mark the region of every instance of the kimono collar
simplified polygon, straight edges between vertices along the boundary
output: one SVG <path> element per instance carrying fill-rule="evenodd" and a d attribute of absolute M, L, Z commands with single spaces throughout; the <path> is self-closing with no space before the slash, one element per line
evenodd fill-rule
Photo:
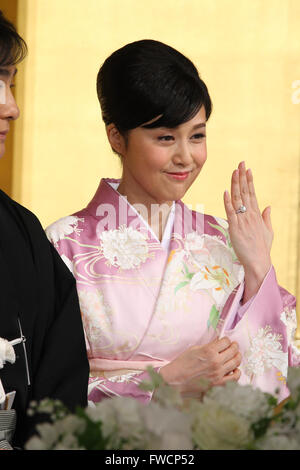
<path fill-rule="evenodd" d="M 174 223 L 175 213 L 175 204 L 174 200 L 165 226 L 165 227 L 161 242 L 160 241 L 157 237 L 157 236 L 149 225 L 147 221 L 148 220 L 143 219 L 144 222 L 148 229 L 157 240 L 165 250 L 168 250 L 172 232 Z M 119 183 L 108 181 L 108 183 L 111 187 L 117 191 L 119 184 Z M 134 206 L 133 206 L 127 201 L 130 206 L 139 218 L 141 216 L 140 215 L 137 211 Z M 122 195 L 119 196 L 123 197 Z"/>
<path fill-rule="evenodd" d="M 87 209 L 89 213 L 98 219 L 108 218 L 108 211 L 111 210 L 113 215 L 110 222 L 111 222 L 106 229 L 110 229 L 117 228 L 123 225 L 129 226 L 133 225 L 137 228 L 138 224 L 140 229 L 147 232 L 150 239 L 159 243 L 157 238 L 147 223 L 128 202 L 126 197 L 122 196 L 113 186 L 117 187 L 120 183 L 121 179 L 107 178 L 102 178 L 95 194 L 93 198 L 88 205 Z M 166 225 L 165 233 L 168 240 L 174 236 L 184 237 L 184 235 L 193 231 L 199 229 L 199 220 L 203 231 L 203 215 L 190 210 L 181 200 L 175 201 L 172 209 L 174 221 L 171 226 Z M 172 218 L 168 222 L 172 223 Z M 115 217 L 115 221 L 112 220 Z"/>

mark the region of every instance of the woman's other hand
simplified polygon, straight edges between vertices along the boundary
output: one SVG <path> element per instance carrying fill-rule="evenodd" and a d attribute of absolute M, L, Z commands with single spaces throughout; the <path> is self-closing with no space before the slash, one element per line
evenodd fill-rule
<path fill-rule="evenodd" d="M 240 372 L 238 368 L 241 362 L 242 357 L 239 351 L 238 344 L 230 341 L 226 336 L 220 339 L 218 338 L 208 344 L 201 346 L 194 346 L 185 351 L 167 365 L 161 368 L 160 373 L 165 381 L 171 385 L 179 389 L 183 397 L 192 397 L 199 398 L 207 389 L 207 384 L 203 384 L 200 379 L 204 379 L 209 382 L 209 386 L 222 385 L 229 381 L 237 381 L 240 376 Z"/>
<path fill-rule="evenodd" d="M 229 228 L 229 233 L 232 245 L 237 257 L 244 268 L 245 274 L 245 287 L 243 303 L 247 302 L 258 290 L 264 278 L 272 265 L 270 253 L 273 239 L 273 233 L 270 214 L 272 208 L 268 207 L 261 213 L 260 213 L 254 187 L 252 173 L 249 168 L 246 172 L 245 162 L 240 162 L 238 169 L 233 172 L 231 182 L 231 196 L 226 190 L 224 194 L 224 202 Z M 240 213 L 235 213 L 242 205 L 246 207 L 246 212 Z"/>

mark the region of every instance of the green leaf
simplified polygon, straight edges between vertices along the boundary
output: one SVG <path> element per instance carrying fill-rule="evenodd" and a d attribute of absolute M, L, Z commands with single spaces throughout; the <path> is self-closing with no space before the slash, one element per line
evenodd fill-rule
<path fill-rule="evenodd" d="M 190 274 L 189 273 L 188 269 L 185 263 L 183 263 L 183 264 L 185 271 L 186 275 Z"/>
<path fill-rule="evenodd" d="M 227 244 L 230 247 L 228 248 L 232 248 L 232 244 L 227 230 L 222 227 L 218 225 L 213 224 L 209 222 L 208 221 L 209 225 L 218 230 L 225 236 Z M 236 260 L 237 260 L 236 254 L 235 256 Z"/>
<path fill-rule="evenodd" d="M 195 274 L 196 273 L 189 272 L 186 276 L 189 280 L 192 279 Z"/>
<path fill-rule="evenodd" d="M 222 227 L 218 225 L 210 223 L 211 222 L 208 222 L 210 226 L 220 231 L 226 238 L 227 240 L 227 231 Z"/>
<path fill-rule="evenodd" d="M 188 268 L 184 262 L 183 264 L 185 272 L 185 277 L 190 280 L 191 279 L 192 279 L 195 274 L 196 273 L 189 272 Z"/>
<path fill-rule="evenodd" d="M 175 295 L 177 291 L 186 285 L 189 284 L 189 281 L 183 281 L 177 285 L 174 290 L 174 293 Z"/>
<path fill-rule="evenodd" d="M 145 380 L 139 384 L 139 388 L 145 391 L 151 391 L 155 389 L 164 384 L 164 380 L 163 380 L 162 376 L 155 371 L 152 366 L 148 366 L 147 369 L 146 369 L 150 378 L 150 381 L 145 381 Z"/>
<path fill-rule="evenodd" d="M 254 435 L 256 439 L 260 438 L 265 435 L 272 421 L 272 418 L 267 417 L 263 417 L 258 421 L 252 424 L 251 427 L 254 433 Z"/>
<path fill-rule="evenodd" d="M 209 330 L 210 325 L 211 326 L 216 330 L 217 325 L 219 320 L 219 312 L 214 304 L 211 309 L 207 325 Z"/>
<path fill-rule="evenodd" d="M 77 408 L 76 413 L 77 416 L 85 420 L 86 426 L 83 432 L 77 434 L 78 442 L 79 446 L 85 449 L 90 450 L 103 450 L 108 448 L 109 438 L 105 437 L 102 432 L 102 422 L 100 421 L 95 422 L 90 419 L 86 414 L 84 409 Z"/>
<path fill-rule="evenodd" d="M 278 405 L 278 401 L 277 398 L 272 395 L 268 395 L 268 403 L 270 407 L 276 407 Z"/>

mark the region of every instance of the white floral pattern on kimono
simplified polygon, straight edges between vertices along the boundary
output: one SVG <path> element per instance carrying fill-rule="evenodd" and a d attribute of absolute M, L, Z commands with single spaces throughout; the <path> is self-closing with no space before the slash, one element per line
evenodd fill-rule
<path fill-rule="evenodd" d="M 84 219 L 76 217 L 77 216 L 68 216 L 60 219 L 56 222 L 55 233 L 53 233 L 52 243 L 53 243 L 55 247 L 57 247 L 58 241 L 62 239 L 67 235 L 69 235 L 73 233 L 74 232 L 78 234 L 83 230 L 78 228 L 78 223 L 80 222 L 84 222 Z"/>
<path fill-rule="evenodd" d="M 263 375 L 266 371 L 272 369 L 274 366 L 285 378 L 287 375 L 287 353 L 282 352 L 282 344 L 281 346 L 282 335 L 278 335 L 272 332 L 272 328 L 268 325 L 264 328 L 259 328 L 257 335 L 250 339 L 250 347 L 246 353 L 244 358 L 246 363 L 245 368 L 246 374 L 251 377 L 255 375 Z"/>
<path fill-rule="evenodd" d="M 76 278 L 91 372 L 89 392 L 89 401 L 97 402 L 105 397 L 118 396 L 131 396 L 144 402 L 151 400 L 151 393 L 139 389 L 139 383 L 147 377 L 146 368 L 150 365 L 158 370 L 191 346 L 207 344 L 217 336 L 226 336 L 238 342 L 242 358 L 240 383 L 252 385 L 270 393 L 279 390 L 279 399 L 284 399 L 289 393 L 285 379 L 288 365 L 300 365 L 300 359 L 292 339 L 295 329 L 295 297 L 277 284 L 275 269 L 271 267 L 257 293 L 247 304 L 241 306 L 244 288 L 244 271 L 233 250 L 228 232 L 228 223 L 223 219 L 191 211 L 180 201 L 175 201 L 174 224 L 168 249 L 164 248 L 155 237 L 144 220 L 112 186 L 119 180 L 102 179 L 96 194 L 86 208 L 51 225 L 47 230 L 48 236 Z M 111 213 L 107 213 L 109 206 L 113 209 Z"/>
<path fill-rule="evenodd" d="M 105 231 L 100 235 L 101 250 L 109 265 L 118 267 L 122 269 L 132 269 L 137 267 L 146 261 L 149 256 L 149 252 L 147 240 L 144 234 L 132 229 L 132 227 L 126 227 L 122 226 L 118 229 Z"/>

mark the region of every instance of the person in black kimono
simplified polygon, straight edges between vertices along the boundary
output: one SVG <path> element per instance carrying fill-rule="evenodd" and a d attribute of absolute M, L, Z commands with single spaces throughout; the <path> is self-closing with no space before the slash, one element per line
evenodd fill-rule
<path fill-rule="evenodd" d="M 16 360 L 2 364 L 0 356 L 0 379 L 4 393 L 16 392 L 12 407 L 16 410 L 17 424 L 12 443 L 12 447 L 22 447 L 34 429 L 27 414 L 27 410 L 31 400 L 39 401 L 44 398 L 60 399 L 70 410 L 78 406 L 87 406 L 87 389 L 89 369 L 80 312 L 74 279 L 56 251 L 48 241 L 38 220 L 31 212 L 0 191 L 0 338 L 2 346 L 12 341 Z M 11 90 L 16 70 L 16 65 L 25 57 L 27 49 L 25 42 L 18 34 L 12 24 L 6 20 L 0 11 L 0 157 L 5 151 L 5 139 L 11 121 L 18 118 L 19 111 Z"/>

